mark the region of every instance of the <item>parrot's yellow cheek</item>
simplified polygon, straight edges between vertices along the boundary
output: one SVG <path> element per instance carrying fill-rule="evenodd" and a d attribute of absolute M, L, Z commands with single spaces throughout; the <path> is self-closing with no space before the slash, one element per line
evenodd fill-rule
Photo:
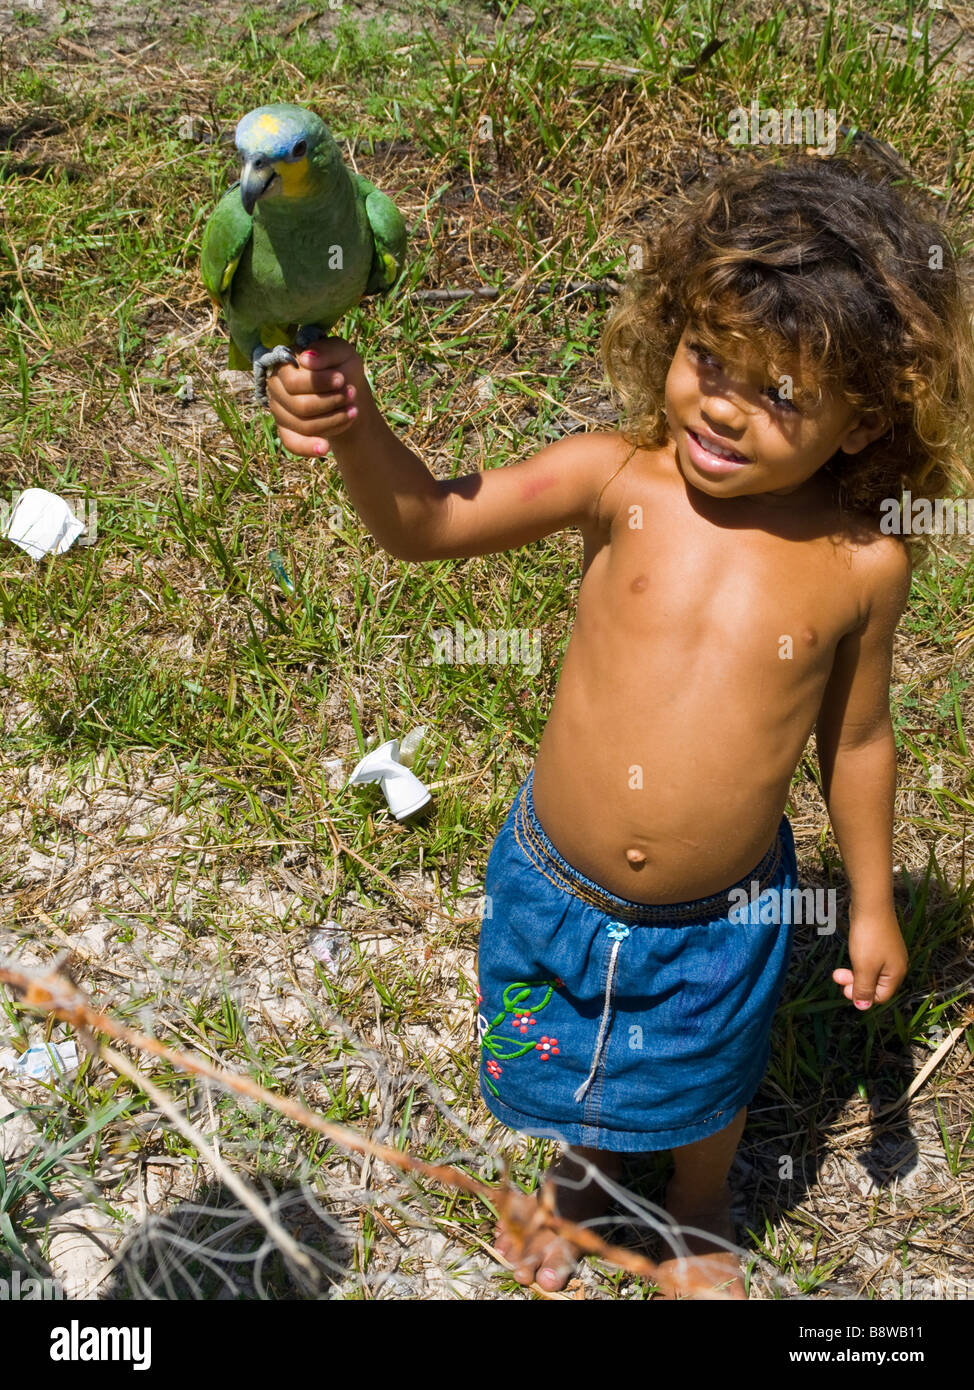
<path fill-rule="evenodd" d="M 296 161 L 280 161 L 274 164 L 274 168 L 281 181 L 281 192 L 286 197 L 302 197 L 311 191 L 308 159 L 305 157 Z"/>

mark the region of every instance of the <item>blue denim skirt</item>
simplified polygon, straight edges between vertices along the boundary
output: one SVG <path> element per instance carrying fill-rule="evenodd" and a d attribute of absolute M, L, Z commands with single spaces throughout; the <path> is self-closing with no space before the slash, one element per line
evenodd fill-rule
<path fill-rule="evenodd" d="M 490 1112 L 510 1128 L 576 1145 L 627 1152 L 668 1149 L 694 1142 L 724 1129 L 756 1092 L 768 1063 L 770 1030 L 790 959 L 794 927 L 779 903 L 798 883 L 793 835 L 787 816 L 782 817 L 774 844 L 750 873 L 722 893 L 681 904 L 648 905 L 617 897 L 567 864 L 537 820 L 532 795 L 533 770 L 522 784 L 489 855 L 478 961 L 481 1093 Z"/>

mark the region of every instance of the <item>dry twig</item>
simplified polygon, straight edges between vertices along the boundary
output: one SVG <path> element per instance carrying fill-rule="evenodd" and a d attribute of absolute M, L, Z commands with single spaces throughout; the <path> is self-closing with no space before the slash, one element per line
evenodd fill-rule
<path fill-rule="evenodd" d="M 551 1185 L 544 1187 L 539 1198 L 510 1186 L 504 1169 L 500 1186 L 488 1185 L 452 1165 L 428 1163 L 400 1150 L 374 1141 L 353 1129 L 327 1121 L 293 1099 L 270 1092 L 249 1077 L 224 1070 L 199 1056 L 175 1050 L 154 1038 L 131 1029 L 92 1007 L 83 992 L 57 971 L 32 973 L 8 966 L 0 968 L 0 983 L 7 983 L 22 993 L 24 1006 L 52 1015 L 80 1029 L 104 1033 L 138 1050 L 163 1059 L 180 1070 L 203 1076 L 222 1086 L 274 1109 L 277 1113 L 351 1151 L 376 1158 L 400 1170 L 414 1173 L 480 1198 L 495 1208 L 503 1231 L 514 1242 L 514 1259 L 544 1230 L 561 1237 L 584 1251 L 657 1285 L 666 1295 L 721 1300 L 730 1297 L 708 1280 L 704 1263 L 696 1268 L 690 1260 L 676 1260 L 674 1275 L 634 1251 L 605 1242 L 593 1231 L 556 1215 Z M 124 1073 L 143 1087 L 146 1080 L 134 1067 Z"/>

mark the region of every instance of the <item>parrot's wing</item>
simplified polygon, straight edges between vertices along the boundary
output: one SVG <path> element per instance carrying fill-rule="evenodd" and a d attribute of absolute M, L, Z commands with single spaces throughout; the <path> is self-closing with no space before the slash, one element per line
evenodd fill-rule
<path fill-rule="evenodd" d="M 252 234 L 252 217 L 244 210 L 237 181 L 225 193 L 207 222 L 203 235 L 201 253 L 201 269 L 203 281 L 214 303 L 219 306 L 226 302 L 235 270 Z"/>
<path fill-rule="evenodd" d="M 364 295 L 386 292 L 396 281 L 404 264 L 407 235 L 404 220 L 392 200 L 361 175 L 356 174 L 359 195 L 364 201 L 365 210 L 373 236 L 375 247 L 371 269 Z"/>

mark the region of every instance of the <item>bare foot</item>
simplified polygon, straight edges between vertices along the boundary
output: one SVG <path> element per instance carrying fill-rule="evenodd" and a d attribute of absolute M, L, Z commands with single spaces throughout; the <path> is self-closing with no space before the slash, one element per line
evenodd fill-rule
<path fill-rule="evenodd" d="M 571 1155 L 576 1152 L 611 1179 L 617 1179 L 621 1171 L 621 1156 L 612 1152 L 579 1148 L 562 1154 L 551 1166 L 545 1178 L 545 1199 L 551 1202 L 557 1215 L 579 1224 L 605 1214 L 611 1202 L 611 1196 L 593 1179 L 585 1180 L 585 1170 Z M 495 1242 L 497 1250 L 512 1266 L 515 1279 L 526 1286 L 535 1283 L 546 1291 L 562 1290 L 571 1279 L 581 1253 L 578 1247 L 546 1228 L 530 1234 L 523 1241 L 498 1226 Z"/>
<path fill-rule="evenodd" d="M 683 1245 L 668 1244 L 670 1250 L 689 1250 L 687 1256 L 676 1253 L 660 1262 L 658 1281 L 664 1298 L 747 1299 L 738 1256 L 717 1241 L 684 1231 L 672 1238 Z M 679 1190 L 673 1178 L 667 1189 L 665 1208 L 672 1219 L 682 1227 L 696 1227 L 728 1242 L 735 1243 L 735 1232 L 730 1216 L 731 1192 L 726 1186 L 717 1202 L 700 1203 L 700 1199 Z"/>

